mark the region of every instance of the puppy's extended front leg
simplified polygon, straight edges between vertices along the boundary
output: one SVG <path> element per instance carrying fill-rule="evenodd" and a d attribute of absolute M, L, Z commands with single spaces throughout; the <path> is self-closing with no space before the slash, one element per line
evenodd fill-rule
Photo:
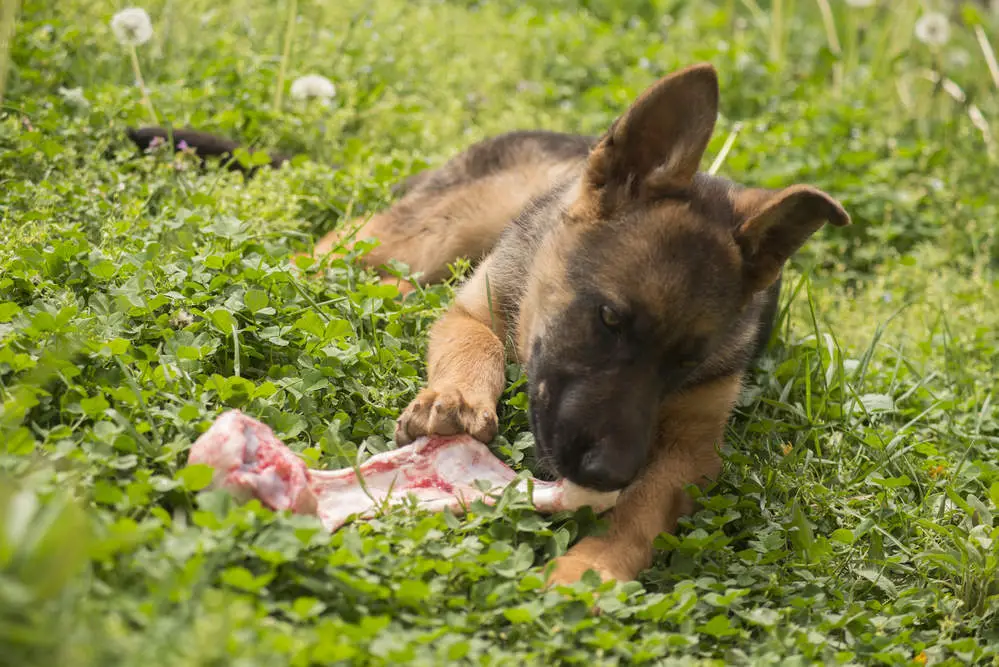
<path fill-rule="evenodd" d="M 502 327 L 489 301 L 485 283 L 488 264 L 484 264 L 461 291 L 454 305 L 432 328 L 428 345 L 428 383 L 401 415 L 396 426 L 395 441 L 400 446 L 408 444 L 420 436 L 433 434 L 448 435 L 467 433 L 483 442 L 490 442 L 497 433 L 496 406 L 504 387 L 504 347 L 501 341 Z"/>
<path fill-rule="evenodd" d="M 684 488 L 690 484 L 704 485 L 717 475 L 721 464 L 715 447 L 721 442 L 729 415 L 740 388 L 740 377 L 731 376 L 691 390 L 665 404 L 661 410 L 660 441 L 651 461 L 635 482 L 623 491 L 609 517 L 609 528 L 604 535 L 586 537 L 555 561 L 549 580 L 549 584 L 566 584 L 578 581 L 587 570 L 593 569 L 605 580 L 631 581 L 652 563 L 654 539 L 661 533 L 675 530 L 678 520 L 693 511 L 693 503 Z"/>

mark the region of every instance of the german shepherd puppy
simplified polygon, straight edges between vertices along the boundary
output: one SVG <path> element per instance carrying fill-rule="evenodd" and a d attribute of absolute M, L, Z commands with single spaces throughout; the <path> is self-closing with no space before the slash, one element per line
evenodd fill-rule
<path fill-rule="evenodd" d="M 516 132 L 478 143 L 439 168 L 418 174 L 404 184 L 405 194 L 396 204 L 362 224 L 356 238 L 378 238 L 382 243 L 363 259 L 374 269 L 396 258 L 429 283 L 448 277 L 448 264 L 463 256 L 479 263 L 429 337 L 427 384 L 398 418 L 395 441 L 402 446 L 423 435 L 467 433 L 488 443 L 497 433 L 496 405 L 504 388 L 504 361 L 508 351 L 527 368 L 530 405 L 529 417 L 541 464 L 577 485 L 603 491 L 622 490 L 605 534 L 580 540 L 549 569 L 549 583 L 571 583 L 592 568 L 604 579 L 631 580 L 651 563 L 654 539 L 694 508 L 685 486 L 709 482 L 721 469 L 717 451 L 746 369 L 767 342 L 774 321 L 784 263 L 822 224 L 848 225 L 849 214 L 829 195 L 803 184 L 776 191 L 744 187 L 697 172 L 717 119 L 719 90 L 715 69 L 703 63 L 666 76 L 642 94 L 599 139 L 544 132 Z M 342 245 L 343 231 L 322 238 L 314 250 L 320 255 Z"/>

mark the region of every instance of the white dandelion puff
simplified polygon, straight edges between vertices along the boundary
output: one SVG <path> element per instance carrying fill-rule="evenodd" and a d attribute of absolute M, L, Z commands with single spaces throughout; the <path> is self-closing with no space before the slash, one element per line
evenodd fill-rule
<path fill-rule="evenodd" d="M 115 14 L 110 23 L 112 31 L 120 44 L 127 46 L 136 46 L 141 45 L 149 41 L 153 35 L 153 29 L 151 20 L 148 14 L 144 9 L 136 7 L 129 7 Z"/>
<path fill-rule="evenodd" d="M 312 98 L 316 98 L 324 101 L 328 101 L 336 96 L 336 89 L 334 85 L 330 80 L 323 76 L 315 74 L 309 74 L 301 77 L 295 80 L 291 86 L 290 93 L 293 98 L 301 100 Z"/>
<path fill-rule="evenodd" d="M 947 54 L 947 59 L 950 65 L 951 65 L 955 68 L 963 68 L 969 66 L 971 63 L 971 58 L 968 52 L 964 50 L 953 50 Z"/>
<path fill-rule="evenodd" d="M 875 4 L 876 0 L 846 0 L 846 3 L 850 6 L 856 8 L 864 8 L 872 6 Z"/>
<path fill-rule="evenodd" d="M 144 9 L 136 7 L 129 7 L 115 14 L 110 23 L 111 29 L 119 43 L 125 47 L 130 57 L 132 67 L 136 82 L 142 94 L 142 103 L 146 108 L 153 123 L 158 125 L 158 119 L 142 74 L 136 47 L 149 41 L 153 34 L 153 28 L 149 15 Z"/>
<path fill-rule="evenodd" d="M 917 22 L 915 26 L 914 32 L 916 39 L 925 44 L 934 47 L 942 46 L 948 42 L 950 34 L 950 28 L 948 19 L 944 14 L 936 12 L 928 12 L 921 17 Z"/>

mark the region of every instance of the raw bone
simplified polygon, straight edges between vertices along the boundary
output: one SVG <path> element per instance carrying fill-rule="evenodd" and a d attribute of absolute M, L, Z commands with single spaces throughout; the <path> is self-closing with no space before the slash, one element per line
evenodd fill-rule
<path fill-rule="evenodd" d="M 482 443 L 467 435 L 421 438 L 410 445 L 373 456 L 359 466 L 365 489 L 359 484 L 354 468 L 327 471 L 311 469 L 276 437 L 268 426 L 234 409 L 220 415 L 210 429 L 199 437 L 190 450 L 188 464 L 205 464 L 214 468 L 213 487 L 227 490 L 242 503 L 254 497 L 273 510 L 317 515 L 327 530 L 336 531 L 352 515 L 371 519 L 385 502 L 396 504 L 414 495 L 420 507 L 434 512 L 448 508 L 457 513 L 464 512 L 464 506 L 476 499 L 492 503 L 489 491 L 496 492 L 518 479 L 517 474 L 500 460 Z M 613 506 L 618 494 L 597 492 L 579 487 L 566 480 L 555 482 L 533 480 L 533 503 L 538 511 L 548 513 L 576 509 L 587 504 L 599 513 Z M 476 480 L 487 482 L 493 488 L 484 493 L 476 485 Z M 517 485 L 526 491 L 528 480 L 522 479 Z"/>

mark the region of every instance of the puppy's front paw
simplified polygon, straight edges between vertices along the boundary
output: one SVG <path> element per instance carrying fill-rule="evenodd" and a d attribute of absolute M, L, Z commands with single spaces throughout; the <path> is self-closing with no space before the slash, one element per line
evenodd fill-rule
<path fill-rule="evenodd" d="M 395 435 L 395 441 L 398 446 L 408 445 L 417 438 L 428 435 L 452 435 L 466 433 L 482 442 L 488 443 L 495 437 L 498 427 L 495 405 L 487 401 L 465 396 L 457 387 L 436 388 L 428 387 L 423 389 L 404 411 L 397 421 Z"/>

